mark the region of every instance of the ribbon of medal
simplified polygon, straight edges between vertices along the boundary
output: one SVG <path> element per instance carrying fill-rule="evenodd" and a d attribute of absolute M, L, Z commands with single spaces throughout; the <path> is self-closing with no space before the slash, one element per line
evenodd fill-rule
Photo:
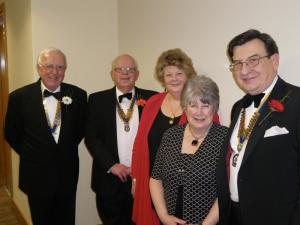
<path fill-rule="evenodd" d="M 130 107 L 128 109 L 126 114 L 125 115 L 123 108 L 122 110 L 121 106 L 118 101 L 116 101 L 117 109 L 118 114 L 120 118 L 124 123 L 124 130 L 127 132 L 131 131 L 130 130 L 129 122 L 132 117 L 133 112 L 134 108 L 134 104 L 136 100 L 136 96 L 134 96 L 131 100 Z"/>
<path fill-rule="evenodd" d="M 60 126 L 61 122 L 61 104 L 59 100 L 57 103 L 57 104 L 55 116 L 53 123 L 52 125 L 49 118 L 49 116 L 48 111 L 46 107 L 45 106 L 44 104 L 44 108 L 46 116 L 47 121 L 51 134 L 54 135 L 58 127 Z"/>

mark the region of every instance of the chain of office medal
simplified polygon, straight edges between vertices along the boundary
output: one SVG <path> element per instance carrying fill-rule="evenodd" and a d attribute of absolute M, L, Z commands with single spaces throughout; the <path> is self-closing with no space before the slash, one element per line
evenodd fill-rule
<path fill-rule="evenodd" d="M 134 108 L 134 104 L 136 99 L 134 96 L 131 101 L 129 109 L 128 109 L 126 114 L 125 115 L 123 108 L 122 110 L 121 106 L 117 100 L 117 108 L 118 114 L 121 119 L 124 123 L 124 130 L 127 132 L 131 131 L 130 130 L 129 122 L 132 117 L 133 112 Z"/>

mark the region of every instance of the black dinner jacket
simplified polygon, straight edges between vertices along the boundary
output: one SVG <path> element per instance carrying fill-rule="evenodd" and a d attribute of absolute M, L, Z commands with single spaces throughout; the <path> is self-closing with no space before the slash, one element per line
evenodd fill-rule
<path fill-rule="evenodd" d="M 244 157 L 239 171 L 238 178 L 239 204 L 240 203 L 242 217 L 244 218 L 243 225 L 300 225 L 300 103 L 300 88 L 287 83 L 279 78 L 273 89 L 255 126 L 252 132 L 245 150 Z M 243 98 L 233 105 L 231 117 L 231 124 L 229 130 L 229 134 L 223 148 L 223 154 L 218 167 L 217 172 L 220 218 L 220 225 L 231 225 L 228 221 L 230 210 L 230 197 L 228 179 L 226 172 L 226 155 L 232 132 L 241 111 Z M 290 90 L 291 92 L 284 102 L 284 112 L 271 112 L 267 102 L 271 99 L 281 100 Z M 264 137 L 266 130 L 275 126 L 287 129 L 289 133 L 275 136 Z"/>
<path fill-rule="evenodd" d="M 62 114 L 60 131 L 58 143 L 56 143 L 48 126 L 45 111 L 43 105 L 43 101 L 41 89 L 41 85 L 40 80 L 35 83 L 25 86 L 14 91 L 9 96 L 9 100 L 5 123 L 5 135 L 6 139 L 11 146 L 20 156 L 19 188 L 28 194 L 52 194 L 58 189 L 65 192 L 74 193 L 77 185 L 79 161 L 78 156 L 78 146 L 83 137 L 87 102 L 87 93 L 83 90 L 75 86 L 64 83 L 61 84 L 61 90 L 62 96 L 68 96 L 72 99 L 72 103 L 68 105 L 61 103 L 61 112 Z"/>
<path fill-rule="evenodd" d="M 106 173 L 114 164 L 119 163 L 117 140 L 116 115 L 116 88 L 114 87 L 110 89 L 94 93 L 89 96 L 85 140 L 86 145 L 90 152 L 93 158 L 92 179 L 91 188 L 97 193 L 101 193 L 107 197 L 112 196 L 117 192 L 122 185 L 119 178 L 110 173 Z M 138 98 L 146 100 L 153 95 L 157 93 L 156 92 L 135 87 L 135 91 L 138 97 Z M 138 106 L 140 119 L 143 107 Z"/>

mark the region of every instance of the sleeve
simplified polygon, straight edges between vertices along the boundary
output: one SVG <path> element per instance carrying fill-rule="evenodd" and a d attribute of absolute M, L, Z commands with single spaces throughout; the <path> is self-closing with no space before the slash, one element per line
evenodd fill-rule
<path fill-rule="evenodd" d="M 137 135 L 136 135 L 132 151 L 132 157 L 131 174 L 133 178 L 137 178 L 139 171 L 141 167 L 141 161 L 142 163 L 145 159 L 143 152 L 146 143 L 143 143 L 144 138 L 145 139 L 144 135 L 148 135 L 145 132 L 144 125 L 145 127 L 144 123 L 145 123 L 143 119 L 142 118 L 138 128 Z M 142 115 L 144 115 L 145 108 L 144 110 Z"/>
<path fill-rule="evenodd" d="M 14 93 L 13 93 L 9 96 L 7 112 L 6 113 L 4 130 L 5 134 L 5 138 L 12 148 L 19 154 L 21 154 L 21 149 L 22 137 L 24 132 L 23 123 L 21 112 L 21 104 L 22 104 L 20 96 L 18 96 Z"/>
<path fill-rule="evenodd" d="M 148 151 L 149 151 L 148 146 L 148 138 L 149 126 L 152 126 L 151 121 L 152 120 L 148 118 L 152 116 L 151 114 L 150 116 L 151 110 L 155 106 L 151 100 L 148 100 L 142 112 L 141 119 L 139 123 L 138 129 L 133 146 L 132 153 L 132 157 L 131 174 L 133 178 L 137 178 L 138 176 L 143 174 L 144 177 L 143 173 L 147 171 L 147 169 L 149 166 L 149 159 L 147 150 Z M 145 171 L 140 169 L 145 167 Z"/>
<path fill-rule="evenodd" d="M 165 153 L 168 149 L 168 144 L 170 141 L 169 134 L 170 132 L 166 131 L 168 132 L 165 132 L 162 138 L 162 140 L 158 149 L 153 168 L 151 175 L 152 178 L 158 180 L 162 180 L 163 168 L 166 159 L 165 154 Z"/>
<path fill-rule="evenodd" d="M 298 156 L 298 192 L 296 204 L 295 208 L 292 214 L 291 223 L 289 224 L 294 225 L 299 225 L 300 223 L 300 142 L 299 144 L 300 136 L 300 117 L 298 117 L 297 124 L 297 134 L 298 144 L 297 148 Z"/>
<path fill-rule="evenodd" d="M 79 144 L 83 138 L 85 134 L 85 125 L 87 110 L 87 95 L 86 91 L 81 90 L 79 97 L 79 105 L 80 103 L 79 111 L 79 119 L 78 124 L 80 128 L 78 133 L 78 137 L 77 139 Z"/>
<path fill-rule="evenodd" d="M 89 151 L 96 163 L 96 164 L 101 166 L 105 171 L 109 171 L 110 168 L 117 162 L 111 151 L 107 147 L 104 142 L 105 129 L 103 126 L 103 120 L 105 120 L 97 108 L 99 108 L 99 101 L 93 95 L 89 97 L 88 103 L 85 130 L 85 143 Z"/>

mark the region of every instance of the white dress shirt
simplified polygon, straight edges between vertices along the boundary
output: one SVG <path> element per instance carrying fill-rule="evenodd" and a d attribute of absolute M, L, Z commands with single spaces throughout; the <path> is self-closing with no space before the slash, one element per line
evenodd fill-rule
<path fill-rule="evenodd" d="M 55 118 L 57 107 L 58 100 L 53 96 L 48 96 L 50 97 L 43 98 L 43 104 L 45 111 L 45 115 L 47 112 L 50 123 L 52 126 Z M 60 122 L 53 134 L 52 132 L 52 136 L 53 136 L 56 143 L 58 143 L 59 134 L 60 134 L 61 123 Z M 59 92 L 61 88 L 60 89 L 60 85 L 55 91 L 52 91 L 48 90 L 42 82 L 41 81 L 41 86 L 42 96 L 45 89 L 51 92 Z M 49 131 L 50 133 L 50 129 L 49 127 Z"/>
<path fill-rule="evenodd" d="M 132 117 L 129 122 L 129 125 L 130 129 L 128 133 L 124 129 L 124 123 L 120 117 L 117 110 L 116 111 L 116 116 L 117 134 L 118 154 L 121 165 L 122 164 L 126 166 L 131 167 L 132 150 L 139 123 L 139 118 L 138 105 L 134 104 Z M 120 105 L 126 116 L 128 110 L 130 106 L 131 100 L 126 99 L 128 98 L 123 98 L 122 103 L 121 101 Z M 118 102 L 118 97 L 123 94 L 118 88 L 116 88 L 116 92 L 117 100 Z M 131 92 L 132 92 L 132 96 L 134 96 L 135 92 L 134 88 Z"/>
<path fill-rule="evenodd" d="M 232 148 L 233 152 L 230 159 L 230 174 L 229 183 L 231 198 L 231 200 L 235 202 L 239 202 L 239 198 L 237 181 L 238 177 L 239 170 L 241 166 L 244 155 L 245 149 L 247 145 L 247 141 L 246 139 L 242 149 L 239 153 L 237 160 L 236 167 L 232 166 L 233 155 L 234 156 L 237 152 L 238 154 L 237 146 L 239 141 L 238 140 L 238 132 L 241 116 L 241 112 L 239 116 L 239 117 L 236 124 L 235 124 L 230 141 L 230 144 Z M 251 118 L 254 113 L 254 112 L 258 109 L 254 107 L 254 103 L 252 103 L 249 107 L 245 109 L 246 114 L 245 119 L 245 127 L 247 128 L 249 124 Z M 262 103 L 267 99 L 278 79 L 278 76 L 276 76 L 273 81 L 272 84 L 262 93 L 265 93 L 264 97 L 261 101 L 261 104 Z"/>

